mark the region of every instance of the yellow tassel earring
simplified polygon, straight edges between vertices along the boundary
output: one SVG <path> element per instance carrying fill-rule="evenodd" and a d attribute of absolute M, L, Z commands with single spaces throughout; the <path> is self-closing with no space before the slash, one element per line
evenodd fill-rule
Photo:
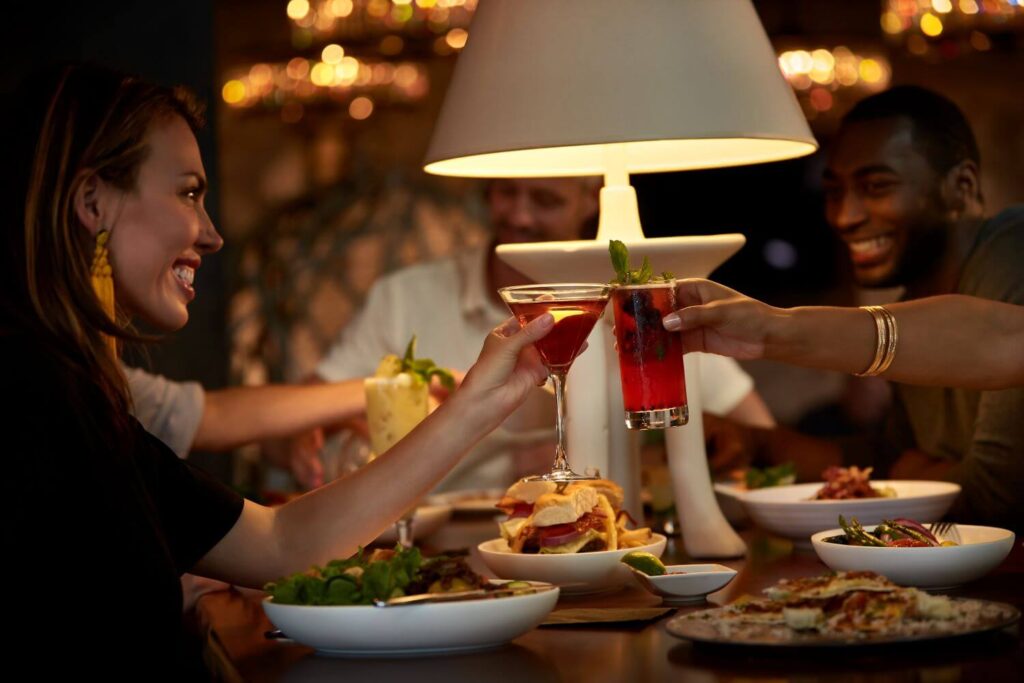
<path fill-rule="evenodd" d="M 97 233 L 95 250 L 91 268 L 91 282 L 102 309 L 112 322 L 116 322 L 115 311 L 114 287 L 111 268 L 108 257 L 109 253 L 108 243 L 110 234 L 109 229 L 102 229 Z M 111 336 L 103 335 L 115 359 L 117 355 L 117 339 Z"/>

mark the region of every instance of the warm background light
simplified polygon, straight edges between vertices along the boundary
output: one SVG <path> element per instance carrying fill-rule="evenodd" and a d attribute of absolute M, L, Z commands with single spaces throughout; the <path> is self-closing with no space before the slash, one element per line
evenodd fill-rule
<path fill-rule="evenodd" d="M 322 50 L 321 57 L 324 62 L 333 65 L 340 63 L 345 54 L 344 49 L 339 44 L 329 44 Z"/>
<path fill-rule="evenodd" d="M 310 6 L 308 0 L 290 0 L 287 6 L 286 11 L 289 18 L 296 21 L 302 20 L 304 18 L 309 14 Z"/>
<path fill-rule="evenodd" d="M 783 51 L 778 58 L 779 68 L 796 92 L 806 115 L 811 121 L 832 110 L 841 98 L 854 99 L 868 93 L 877 91 L 887 87 L 891 79 L 891 66 L 886 58 L 878 54 L 867 56 L 854 53 L 850 48 L 841 45 L 833 48 L 800 49 Z M 850 91 L 848 98 L 846 91 Z"/>
<path fill-rule="evenodd" d="M 358 120 L 363 120 L 369 117 L 372 113 L 374 108 L 372 100 L 366 97 L 358 97 L 353 99 L 349 106 L 349 113 L 352 118 Z"/>
<path fill-rule="evenodd" d="M 910 54 L 934 61 L 947 61 L 969 52 L 984 52 L 992 49 L 992 36 L 1003 34 L 1013 43 L 1024 30 L 1024 3 L 1020 0 L 884 0 L 880 21 L 883 31 L 894 42 L 902 41 Z"/>

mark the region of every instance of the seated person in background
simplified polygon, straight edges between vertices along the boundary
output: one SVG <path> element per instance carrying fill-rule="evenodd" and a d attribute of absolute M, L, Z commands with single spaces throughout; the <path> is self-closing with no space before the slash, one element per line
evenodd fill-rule
<path fill-rule="evenodd" d="M 247 444 L 270 439 L 287 437 L 362 414 L 365 409 L 364 385 L 359 380 L 306 386 L 276 385 L 236 387 L 207 391 L 198 382 L 179 382 L 135 368 L 124 366 L 132 399 L 132 412 L 145 429 L 165 443 L 182 459 L 192 450 L 212 452 L 228 451 Z"/>
<path fill-rule="evenodd" d="M 316 369 L 315 381 L 337 381 L 371 375 L 382 357 L 389 353 L 401 355 L 409 339 L 416 333 L 420 352 L 442 366 L 464 371 L 474 360 L 477 340 L 509 313 L 497 294 L 498 288 L 531 282 L 496 257 L 495 247 L 500 244 L 587 239 L 595 237 L 598 206 L 598 186 L 595 179 L 557 178 L 552 179 L 501 179 L 490 182 L 485 193 L 494 240 L 487 247 L 468 250 L 446 259 L 406 268 L 381 278 L 372 286 L 362 311 L 345 329 Z M 441 485 L 448 490 L 490 487 L 506 488 L 517 477 L 546 469 L 554 447 L 554 400 L 547 392 L 538 390 L 493 436 L 478 447 Z M 710 355 L 704 360 L 703 410 L 752 425 L 773 426 L 771 414 L 754 389 L 752 380 L 733 360 Z M 307 441 L 295 440 L 292 451 L 292 471 L 321 471 L 316 450 Z M 510 453 L 526 446 L 535 452 L 534 464 L 516 469 L 513 464 L 525 460 Z M 310 486 L 320 484 L 319 476 L 303 483 Z"/>
<path fill-rule="evenodd" d="M 953 293 L 1024 306 L 1024 206 L 1013 207 L 986 219 L 980 183 L 980 157 L 973 133 L 957 106 L 940 95 L 916 87 L 900 87 L 864 99 L 845 116 L 828 158 L 825 179 L 827 220 L 847 245 L 856 279 L 864 287 L 905 286 L 907 300 Z M 873 466 L 877 477 L 897 479 L 940 479 L 958 482 L 964 490 L 949 514 L 954 520 L 1020 528 L 1024 509 L 1024 386 L 995 391 L 896 384 L 894 405 L 882 435 L 839 443 L 820 441 L 784 429 L 758 430 L 718 421 L 708 429 L 709 439 L 729 455 L 727 462 L 711 453 L 713 467 L 727 468 L 756 459 L 773 464 L 795 460 L 801 480 L 816 480 L 829 465 Z M 962 325 L 953 316 L 933 332 L 936 346 L 944 330 Z M 965 365 L 975 362 L 972 353 L 957 361 Z M 979 346 L 991 343 L 986 337 L 973 340 Z"/>

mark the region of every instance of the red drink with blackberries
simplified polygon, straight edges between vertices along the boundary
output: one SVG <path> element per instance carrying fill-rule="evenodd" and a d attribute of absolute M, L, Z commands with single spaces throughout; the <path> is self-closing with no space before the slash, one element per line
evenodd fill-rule
<path fill-rule="evenodd" d="M 682 341 L 679 333 L 666 330 L 662 323 L 663 317 L 676 309 L 675 281 L 668 281 L 655 284 L 616 286 L 612 293 L 616 338 L 624 403 L 626 425 L 631 429 L 661 429 L 686 424 L 688 416 L 683 359 Z"/>

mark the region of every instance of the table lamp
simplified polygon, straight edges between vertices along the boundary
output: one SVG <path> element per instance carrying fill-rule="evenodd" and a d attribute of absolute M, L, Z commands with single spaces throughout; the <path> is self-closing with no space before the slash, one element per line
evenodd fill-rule
<path fill-rule="evenodd" d="M 608 254 L 609 239 L 623 240 L 635 261 L 647 255 L 656 270 L 669 270 L 679 277 L 704 277 L 744 245 L 742 234 L 645 239 L 629 174 L 731 166 L 787 159 L 812 153 L 818 148 L 750 1 L 744 0 L 480 0 L 467 44 L 459 58 L 426 156 L 427 173 L 466 177 L 545 177 L 603 175 L 597 240 L 500 245 L 497 256 L 536 282 L 607 282 L 613 275 Z M 618 372 L 608 326 L 599 326 L 572 372 L 568 400 L 570 464 L 578 471 L 596 466 L 624 486 L 632 514 L 639 511 L 639 464 L 623 421 Z M 742 554 L 745 546 L 723 517 L 713 495 L 706 461 L 699 396 L 699 354 L 688 354 L 686 364 L 690 424 L 668 430 L 665 437 L 686 552 L 695 557 L 728 557 Z M 680 214 L 700 197 L 680 197 Z"/>

